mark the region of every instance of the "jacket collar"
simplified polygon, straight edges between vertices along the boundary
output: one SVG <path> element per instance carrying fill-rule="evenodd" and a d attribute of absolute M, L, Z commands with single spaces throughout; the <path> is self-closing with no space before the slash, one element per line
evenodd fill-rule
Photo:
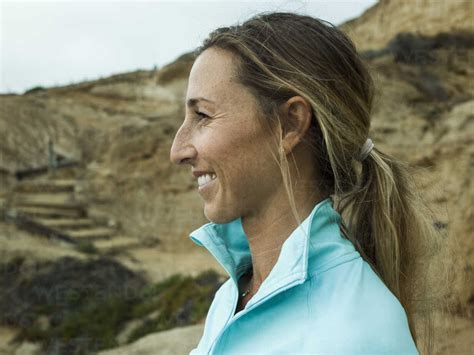
<path fill-rule="evenodd" d="M 341 236 L 340 230 L 341 216 L 333 207 L 333 199 L 329 197 L 316 204 L 307 218 L 290 235 L 283 244 L 277 261 L 272 270 L 260 287 L 259 292 L 270 292 L 277 287 L 282 287 L 291 283 L 300 283 L 315 272 L 322 271 L 334 264 L 336 257 L 349 254 L 353 254 L 354 248 L 351 242 Z M 236 285 L 239 277 L 251 266 L 251 255 L 248 241 L 241 222 L 241 217 L 228 223 L 222 224 L 208 223 L 193 231 L 189 236 L 194 243 L 207 249 L 228 273 Z"/>

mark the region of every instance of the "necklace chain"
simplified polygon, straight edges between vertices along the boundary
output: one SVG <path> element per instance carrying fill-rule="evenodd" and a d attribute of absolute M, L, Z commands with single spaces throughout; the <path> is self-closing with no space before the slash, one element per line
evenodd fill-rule
<path fill-rule="evenodd" d="M 248 289 L 242 293 L 241 296 L 244 297 L 250 292 L 250 289 Z"/>
<path fill-rule="evenodd" d="M 250 287 L 246 289 L 241 295 L 241 297 L 243 297 L 247 296 L 250 292 Z M 251 275 L 253 274 L 252 270 L 248 273 Z M 253 296 L 253 293 L 252 294 Z"/>

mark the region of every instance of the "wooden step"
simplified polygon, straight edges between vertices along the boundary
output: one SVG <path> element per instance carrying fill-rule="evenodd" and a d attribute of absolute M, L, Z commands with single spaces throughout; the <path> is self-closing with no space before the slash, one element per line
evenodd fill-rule
<path fill-rule="evenodd" d="M 63 229 L 67 228 L 72 230 L 81 228 L 94 226 L 98 224 L 95 220 L 88 218 L 36 218 L 35 221 L 49 227 L 54 228 Z"/>
<path fill-rule="evenodd" d="M 76 230 L 63 230 L 67 235 L 76 240 L 108 238 L 112 236 L 116 233 L 116 230 L 110 228 L 102 227 L 98 227 L 96 228 L 92 228 Z"/>
<path fill-rule="evenodd" d="M 116 236 L 109 239 L 98 240 L 93 242 L 94 247 L 98 250 L 103 253 L 112 252 L 116 252 L 140 246 L 144 243 L 137 238 L 126 236 Z"/>
<path fill-rule="evenodd" d="M 13 205 L 32 206 L 51 206 L 69 208 L 76 206 L 78 204 L 74 201 L 74 197 L 72 193 L 39 193 L 35 194 L 17 193 L 14 197 L 12 201 Z"/>
<path fill-rule="evenodd" d="M 11 209 L 12 214 L 16 211 L 34 217 L 41 217 L 45 218 L 62 217 L 86 217 L 86 211 L 81 207 L 72 208 L 66 209 L 53 207 L 33 206 L 17 206 Z"/>
<path fill-rule="evenodd" d="M 6 208 L 6 205 L 7 201 L 6 197 L 2 196 L 0 196 L 0 209 L 2 209 Z"/>
<path fill-rule="evenodd" d="M 19 182 L 14 188 L 14 192 L 30 192 L 34 193 L 53 192 L 73 192 L 76 184 L 76 180 L 72 179 L 53 179 L 49 180 L 27 180 Z"/>
<path fill-rule="evenodd" d="M 66 203 L 54 203 L 54 201 L 50 202 L 42 201 L 15 201 L 17 202 L 13 202 L 11 206 L 14 208 L 33 207 L 38 207 L 51 208 L 68 210 L 70 209 L 74 210 L 75 209 L 85 209 L 85 206 L 76 202 Z"/>

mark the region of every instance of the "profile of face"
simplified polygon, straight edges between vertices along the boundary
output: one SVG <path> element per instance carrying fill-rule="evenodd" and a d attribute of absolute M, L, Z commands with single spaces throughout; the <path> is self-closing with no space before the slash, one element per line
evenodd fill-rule
<path fill-rule="evenodd" d="M 237 59 L 231 52 L 211 47 L 202 52 L 195 61 L 190 72 L 186 96 L 186 112 L 184 120 L 175 137 L 170 152 L 170 160 L 176 164 L 190 164 L 190 172 L 203 172 L 215 174 L 216 178 L 202 187 L 195 186 L 204 201 L 204 213 L 207 219 L 215 223 L 226 223 L 240 217 L 257 215 L 265 210 L 274 199 L 282 183 L 279 168 L 266 147 L 265 140 L 271 138 L 269 132 L 259 125 L 258 117 L 261 113 L 257 100 L 246 87 L 236 82 L 235 75 Z"/>

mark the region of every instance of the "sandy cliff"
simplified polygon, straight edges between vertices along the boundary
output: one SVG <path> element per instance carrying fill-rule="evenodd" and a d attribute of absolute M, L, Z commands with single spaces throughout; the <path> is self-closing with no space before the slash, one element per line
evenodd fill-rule
<path fill-rule="evenodd" d="M 1 192 L 7 190 L 12 182 L 11 173 L 18 169 L 45 163 L 47 138 L 52 138 L 63 151 L 81 159 L 82 169 L 77 178 L 83 186 L 84 198 L 95 209 L 113 215 L 122 222 L 127 232 L 137 238 L 160 237 L 162 251 L 185 252 L 195 247 L 188 239 L 189 232 L 206 222 L 202 210 L 202 204 L 189 169 L 172 166 L 169 160 L 169 152 L 174 135 L 183 120 L 183 102 L 192 59 L 186 54 L 159 71 L 139 71 L 70 86 L 36 91 L 26 95 L 0 95 L 0 172 Z M 377 148 L 420 168 L 418 179 L 421 191 L 438 217 L 437 224 L 449 238 L 459 254 L 457 265 L 458 278 L 452 289 L 460 314 L 471 312 L 474 305 L 474 229 L 472 176 L 474 172 L 474 88 L 473 84 L 474 62 L 473 34 L 465 35 L 453 45 L 458 30 L 473 30 L 473 2 L 469 1 L 382 1 L 357 18 L 340 26 L 354 41 L 360 51 L 383 49 L 398 33 L 405 32 L 433 36 L 443 32 L 452 34 L 447 40 L 432 37 L 421 50 L 424 55 L 421 61 L 399 61 L 395 50 L 416 51 L 419 43 L 406 42 L 368 57 L 366 61 L 373 74 L 377 88 L 371 131 L 371 136 Z M 463 316 L 458 326 L 462 339 L 453 343 L 450 336 L 443 340 L 446 352 L 460 354 L 472 344 L 464 332 L 473 321 Z"/>
<path fill-rule="evenodd" d="M 341 25 L 340 28 L 350 35 L 359 50 L 375 49 L 384 47 L 393 37 L 402 32 L 410 32 L 423 35 L 435 35 L 441 32 L 451 32 L 463 30 L 474 31 L 473 15 L 474 9 L 474 2 L 467 0 L 441 1 L 437 0 L 380 0 L 377 4 L 367 10 L 360 16 Z"/>

